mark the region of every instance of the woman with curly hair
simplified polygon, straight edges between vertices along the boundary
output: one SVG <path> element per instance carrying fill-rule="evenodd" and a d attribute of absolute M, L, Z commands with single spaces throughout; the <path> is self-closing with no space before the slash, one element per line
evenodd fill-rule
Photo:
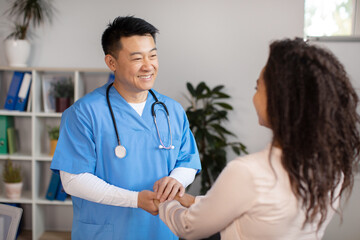
<path fill-rule="evenodd" d="M 167 201 L 159 204 L 160 217 L 174 233 L 187 239 L 197 239 L 209 236 L 220 231 L 222 239 L 259 239 L 263 240 L 280 239 L 321 239 L 327 226 L 335 212 L 342 213 L 337 211 L 342 198 L 350 195 L 353 186 L 355 170 L 359 162 L 360 138 L 358 130 L 360 119 L 356 111 L 358 97 L 342 65 L 333 54 L 326 50 L 306 43 L 299 39 L 291 40 L 274 41 L 270 46 L 270 53 L 266 64 L 259 76 L 253 102 L 261 125 L 271 129 L 273 133 L 272 141 L 263 151 L 238 158 L 228 163 L 213 186 L 205 196 L 194 197 L 187 195 L 177 201 Z"/>

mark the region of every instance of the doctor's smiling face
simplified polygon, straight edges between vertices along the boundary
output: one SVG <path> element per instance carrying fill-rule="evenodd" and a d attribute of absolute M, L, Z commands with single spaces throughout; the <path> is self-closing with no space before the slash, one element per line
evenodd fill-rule
<path fill-rule="evenodd" d="M 116 57 L 112 56 L 109 54 L 105 56 L 105 60 L 109 68 L 114 72 L 115 76 L 114 86 L 126 101 L 135 103 L 146 101 L 148 90 L 153 87 L 158 71 L 158 60 L 156 46 L 153 37 L 150 35 L 136 35 L 128 37 L 121 37 L 120 41 L 121 43 L 121 48 Z"/>

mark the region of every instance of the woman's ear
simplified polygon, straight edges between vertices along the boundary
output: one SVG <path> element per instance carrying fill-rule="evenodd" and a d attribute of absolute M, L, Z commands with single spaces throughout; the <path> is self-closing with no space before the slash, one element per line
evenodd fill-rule
<path fill-rule="evenodd" d="M 109 54 L 105 55 L 105 62 L 109 69 L 113 72 L 115 72 L 116 68 L 115 66 L 116 62 L 114 58 L 114 57 Z"/>

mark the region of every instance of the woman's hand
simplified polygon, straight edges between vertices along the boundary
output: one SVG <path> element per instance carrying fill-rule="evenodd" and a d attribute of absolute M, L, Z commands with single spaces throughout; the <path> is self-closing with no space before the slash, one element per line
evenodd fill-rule
<path fill-rule="evenodd" d="M 185 193 L 181 198 L 178 194 L 175 198 L 175 200 L 179 201 L 182 206 L 189 208 L 195 201 L 195 197 L 189 194 L 187 194 Z"/>
<path fill-rule="evenodd" d="M 180 194 L 176 195 L 175 199 L 173 200 L 177 200 L 182 206 L 189 208 L 195 201 L 195 197 L 189 194 L 184 194 L 183 198 L 178 195 Z M 158 199 L 154 199 L 154 204 L 158 209 L 159 207 L 160 201 Z"/>

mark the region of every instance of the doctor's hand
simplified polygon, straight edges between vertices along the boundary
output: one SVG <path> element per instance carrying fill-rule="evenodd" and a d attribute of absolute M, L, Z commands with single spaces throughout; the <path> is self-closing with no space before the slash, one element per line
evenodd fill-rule
<path fill-rule="evenodd" d="M 178 193 L 181 198 L 185 194 L 185 189 L 183 185 L 175 179 L 171 177 L 163 177 L 154 183 L 153 189 L 156 194 L 156 199 L 160 200 L 160 202 L 164 202 L 166 200 L 173 200 Z"/>
<path fill-rule="evenodd" d="M 158 208 L 154 203 L 155 198 L 156 200 L 156 193 L 153 192 L 148 190 L 144 190 L 138 193 L 138 208 L 141 208 L 146 211 L 153 215 L 157 215 L 158 213 Z"/>

